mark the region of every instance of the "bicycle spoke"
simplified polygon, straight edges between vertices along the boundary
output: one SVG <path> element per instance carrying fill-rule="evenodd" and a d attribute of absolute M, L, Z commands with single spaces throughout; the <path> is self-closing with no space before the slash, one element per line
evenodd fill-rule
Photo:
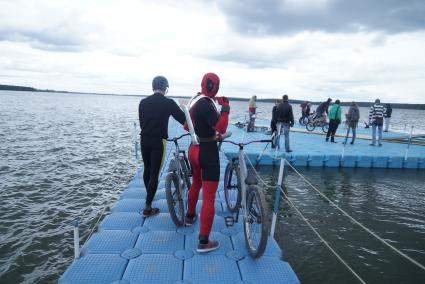
<path fill-rule="evenodd" d="M 237 179 L 236 175 L 233 173 L 232 172 L 229 182 L 230 183 L 228 187 L 229 198 L 231 202 L 232 206 L 232 207 L 236 205 L 237 199 L 238 190 Z"/>
<path fill-rule="evenodd" d="M 258 187 L 254 186 L 250 186 L 248 192 L 246 207 L 246 213 L 244 222 L 245 230 L 245 236 L 248 247 L 249 252 L 251 256 L 255 258 L 260 257 L 263 253 L 267 243 L 267 219 L 266 215 L 267 209 L 264 207 L 266 206 L 264 198 Z"/>
<path fill-rule="evenodd" d="M 250 229 L 249 228 L 250 233 L 250 237 L 252 244 L 253 247 L 258 247 L 261 235 L 261 215 L 259 206 L 257 198 L 254 196 L 251 201 L 252 203 L 249 204 L 248 213 L 248 221 Z"/>

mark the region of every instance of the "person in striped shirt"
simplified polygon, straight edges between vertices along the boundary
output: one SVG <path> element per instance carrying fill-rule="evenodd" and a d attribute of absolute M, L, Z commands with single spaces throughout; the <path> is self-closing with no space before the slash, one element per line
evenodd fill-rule
<path fill-rule="evenodd" d="M 382 145 L 381 140 L 382 142 L 382 135 L 383 123 L 385 112 L 385 110 L 384 106 L 380 103 L 380 99 L 376 99 L 374 105 L 370 107 L 369 116 L 369 124 L 372 125 L 372 141 L 371 146 L 375 146 L 376 144 L 376 131 L 378 128 L 378 144 L 380 148 Z"/>

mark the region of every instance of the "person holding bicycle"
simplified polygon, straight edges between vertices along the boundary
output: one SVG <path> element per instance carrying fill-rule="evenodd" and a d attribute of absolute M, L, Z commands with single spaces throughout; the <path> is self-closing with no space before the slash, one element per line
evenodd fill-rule
<path fill-rule="evenodd" d="M 209 239 L 215 213 L 215 196 L 218 186 L 220 174 L 220 169 L 219 154 L 217 142 L 217 134 L 221 134 L 225 133 L 228 125 L 228 119 L 230 108 L 228 99 L 224 97 L 215 97 L 219 89 L 220 78 L 214 73 L 208 73 L 203 76 L 201 84 L 201 93 L 189 104 L 189 111 L 194 125 L 194 129 L 199 141 L 199 145 L 191 145 L 189 148 L 189 159 L 192 170 L 192 184 L 188 194 L 188 206 L 186 220 L 186 225 L 189 226 L 195 223 L 197 217 L 196 212 L 196 206 L 201 186 L 203 189 L 203 195 L 202 206 L 200 214 L 200 224 L 199 243 L 197 249 L 200 253 L 212 251 L 219 247 L 219 242 L 214 240 Z M 221 111 L 217 112 L 214 100 L 221 106 Z"/>
<path fill-rule="evenodd" d="M 141 152 L 144 164 L 143 179 L 147 193 L 145 207 L 143 211 L 143 217 L 149 217 L 158 213 L 160 208 L 152 208 L 152 202 L 157 190 L 159 173 L 162 165 L 165 152 L 166 140 L 168 137 L 168 123 L 170 115 L 182 125 L 185 121 L 185 117 L 184 113 L 174 101 L 165 97 L 169 87 L 168 80 L 162 76 L 156 76 L 152 82 L 153 94 L 141 100 L 139 106 L 139 120 L 141 131 L 140 135 L 141 143 Z"/>

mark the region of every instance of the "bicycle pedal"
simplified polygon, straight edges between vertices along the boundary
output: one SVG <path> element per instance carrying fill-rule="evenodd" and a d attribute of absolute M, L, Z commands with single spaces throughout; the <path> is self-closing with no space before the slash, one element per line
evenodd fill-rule
<path fill-rule="evenodd" d="M 233 216 L 227 216 L 223 219 L 225 219 L 225 223 L 227 227 L 231 227 L 234 226 L 235 220 Z"/>

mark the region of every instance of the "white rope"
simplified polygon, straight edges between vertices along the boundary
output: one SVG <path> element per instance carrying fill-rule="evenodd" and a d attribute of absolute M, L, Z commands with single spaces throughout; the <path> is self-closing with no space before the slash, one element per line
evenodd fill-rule
<path fill-rule="evenodd" d="M 366 227 L 358 221 L 352 217 L 346 212 L 328 198 L 319 190 L 312 184 L 298 171 L 285 159 L 285 161 L 303 180 L 309 185 L 321 196 L 332 205 L 346 216 L 353 222 L 358 225 L 381 242 L 403 257 L 419 267 L 423 270 L 425 270 L 425 266 L 410 257 L 380 237 L 375 233 Z"/>
<path fill-rule="evenodd" d="M 329 244 L 317 231 L 304 216 L 300 211 L 285 193 L 281 187 L 280 186 L 280 190 L 288 201 L 289 201 L 291 205 L 297 212 L 300 216 L 319 238 L 326 246 L 347 268 L 350 272 L 351 272 L 358 278 L 361 283 L 366 283 L 338 254 Z M 255 174 L 264 185 L 266 187 L 268 187 L 264 180 L 261 177 L 258 173 L 253 166 L 253 165 L 248 156 L 245 153 L 245 156 L 255 173 Z"/>
<path fill-rule="evenodd" d="M 103 191 L 98 191 L 97 196 L 92 199 L 93 201 L 90 206 L 88 206 L 86 210 L 83 211 L 80 215 L 80 216 L 84 217 L 84 216 L 92 207 L 95 203 L 94 200 L 95 200 L 102 195 L 100 193 Z M 107 185 L 110 181 L 113 176 L 113 175 L 117 169 L 117 164 L 115 164 L 113 169 L 112 171 L 109 175 L 105 182 L 102 183 L 105 185 Z"/>
<path fill-rule="evenodd" d="M 107 208 L 107 206 L 105 206 L 98 218 L 95 224 L 93 225 L 91 230 L 88 236 L 85 240 L 84 243 L 88 240 L 89 240 L 97 226 L 101 218 L 104 214 Z"/>
<path fill-rule="evenodd" d="M 109 206 L 104 206 L 96 222 L 92 227 L 90 232 L 88 236 L 85 241 L 86 241 L 90 238 L 94 231 L 101 218 L 104 214 L 108 207 Z M 105 185 L 109 183 L 117 169 L 117 163 L 115 163 L 115 164 L 110 175 L 108 177 L 104 183 Z M 84 215 L 89 211 L 87 210 L 91 209 L 94 202 L 92 202 L 92 205 L 87 207 L 87 208 L 80 216 L 84 217 Z M 97 199 L 97 198 L 101 196 L 100 191 L 99 191 L 97 196 L 93 199 L 93 201 Z M 137 162 L 135 165 L 136 171 L 138 167 L 138 166 Z"/>
<path fill-rule="evenodd" d="M 248 156 L 244 153 L 245 156 L 249 163 L 255 174 L 263 184 L 265 187 L 269 187 L 268 186 L 266 183 L 261 177 L 256 170 Z"/>
<path fill-rule="evenodd" d="M 290 204 L 297 212 L 298 214 L 303 220 L 325 245 L 341 262 L 341 263 L 345 265 L 348 270 L 354 275 L 355 275 L 358 280 L 362 283 L 366 283 L 341 257 L 329 244 L 319 233 L 311 224 L 308 220 L 300 211 L 286 194 L 282 188 L 280 188 L 280 190 L 286 199 Z"/>

